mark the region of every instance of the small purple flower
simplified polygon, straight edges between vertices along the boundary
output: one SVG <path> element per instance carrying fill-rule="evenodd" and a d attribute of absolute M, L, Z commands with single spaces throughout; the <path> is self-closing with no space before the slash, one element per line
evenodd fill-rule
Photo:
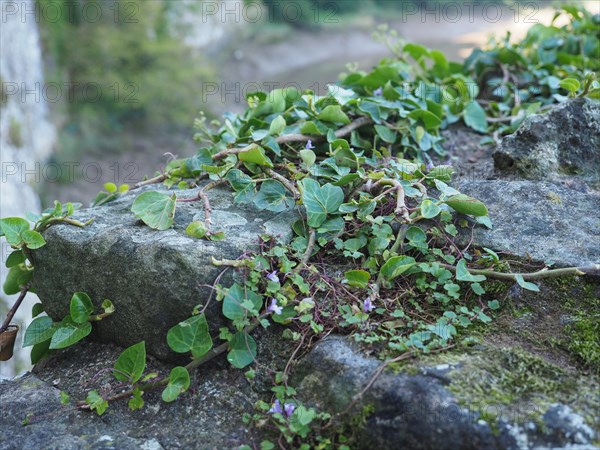
<path fill-rule="evenodd" d="M 277 270 L 274 271 L 269 273 L 266 276 L 267 279 L 273 282 L 279 282 L 279 279 L 277 275 Z"/>
<path fill-rule="evenodd" d="M 371 311 L 375 308 L 372 302 L 371 297 L 372 296 L 370 296 L 366 298 L 364 302 L 363 309 L 365 313 L 369 313 Z"/>
<path fill-rule="evenodd" d="M 380 87 L 374 91 L 373 94 L 376 96 L 381 96 L 383 95 L 383 91 L 382 87 Z"/>
<path fill-rule="evenodd" d="M 283 410 L 280 402 L 277 398 L 274 403 L 270 409 L 269 409 L 268 413 L 273 414 L 277 414 L 275 413 L 282 414 L 283 414 Z"/>
<path fill-rule="evenodd" d="M 294 404 L 290 403 L 285 403 L 284 405 L 284 409 L 285 415 L 289 418 L 293 413 L 296 407 Z"/>
<path fill-rule="evenodd" d="M 278 305 L 276 299 L 272 298 L 270 303 L 267 309 L 267 312 L 273 313 L 277 315 L 280 315 L 282 312 L 282 307 Z"/>
<path fill-rule="evenodd" d="M 428 161 L 426 164 L 426 169 L 427 171 L 431 171 L 435 166 L 434 165 L 431 161 Z"/>
<path fill-rule="evenodd" d="M 308 140 L 308 141 L 305 148 L 310 150 L 315 149 L 315 147 L 312 143 L 312 140 Z"/>

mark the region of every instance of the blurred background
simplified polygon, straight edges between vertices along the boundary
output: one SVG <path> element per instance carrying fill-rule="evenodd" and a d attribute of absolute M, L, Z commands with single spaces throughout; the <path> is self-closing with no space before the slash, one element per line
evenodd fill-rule
<path fill-rule="evenodd" d="M 193 122 L 202 110 L 210 119 L 228 111 L 240 111 L 246 106 L 245 93 L 291 86 L 323 92 L 350 63 L 366 70 L 389 53 L 385 45 L 372 39 L 372 32 L 385 23 L 406 39 L 442 50 L 456 62 L 468 56 L 473 48 L 484 46 L 492 34 L 522 36 L 536 23 L 549 23 L 553 16 L 552 1 L 481 0 L 473 2 L 442 0 L 231 0 L 219 1 L 197 0 L 104 0 L 0 0 L 0 140 L 1 170 L 0 217 L 17 216 L 51 206 L 54 200 L 80 202 L 87 207 L 105 182 L 133 184 L 158 171 L 174 155 L 182 157 L 194 154 Z M 11 376 L 29 368 L 29 350 L 19 350 L 17 357 L 0 365 L 0 376 Z M 23 330 L 30 319 L 31 297 L 16 316 Z M 2 297 L 0 309 L 2 320 L 13 299 Z M 600 1 L 581 2 L 594 12 L 600 12 Z M 2 261 L 9 255 L 9 248 L 2 242 Z"/>

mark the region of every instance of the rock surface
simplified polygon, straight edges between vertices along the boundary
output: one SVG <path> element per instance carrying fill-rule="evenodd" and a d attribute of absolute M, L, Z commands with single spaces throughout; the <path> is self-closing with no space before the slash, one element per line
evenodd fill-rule
<path fill-rule="evenodd" d="M 16 380 L 0 382 L 0 450 L 37 449 L 131 449 L 160 450 L 164 448 L 201 449 L 217 449 L 236 448 L 248 442 L 260 441 L 257 432 L 244 425 L 242 419 L 244 412 L 253 412 L 253 404 L 260 397 L 256 386 L 251 386 L 241 370 L 231 370 L 226 360 L 215 361 L 192 375 L 191 389 L 177 401 L 170 403 L 162 402 L 160 390 L 144 394 L 145 407 L 135 412 L 128 410 L 126 401 L 112 403 L 102 416 L 75 408 L 77 401 L 84 399 L 90 389 L 98 389 L 103 396 L 115 382 L 106 368 L 112 366 L 122 350 L 109 344 L 83 342 L 36 366 L 36 374 L 30 373 Z M 168 374 L 170 367 L 149 357 L 148 370 L 157 372 L 162 376 Z M 62 390 L 71 396 L 70 404 L 62 405 L 59 398 Z M 260 356 L 269 356 L 267 351 L 261 349 Z M 27 417 L 29 425 L 25 427 L 21 423 Z"/>
<path fill-rule="evenodd" d="M 494 153 L 494 165 L 504 176 L 512 174 L 520 178 L 536 180 L 568 176 L 580 177 L 600 189 L 600 103 L 587 99 L 575 99 L 553 108 L 548 114 L 530 116 L 524 120 L 516 133 L 505 138 Z"/>
<path fill-rule="evenodd" d="M 47 313 L 57 321 L 69 313 L 69 301 L 75 291 L 87 292 L 98 308 L 104 298 L 112 300 L 117 312 L 109 319 L 98 323 L 98 335 L 103 340 L 127 347 L 142 340 L 154 355 L 160 358 L 172 358 L 175 354 L 167 347 L 166 334 L 171 327 L 190 316 L 194 306 L 207 303 L 212 291 L 211 286 L 224 269 L 210 264 L 210 258 L 223 259 L 236 259 L 246 251 L 257 247 L 261 233 L 271 235 L 285 241 L 291 239 L 291 224 L 297 219 L 294 212 L 277 214 L 258 210 L 251 206 L 232 205 L 231 191 L 216 189 L 211 191 L 213 230 L 225 231 L 226 239 L 219 242 L 191 238 L 184 230 L 191 221 L 204 219 L 203 207 L 200 202 L 178 204 L 173 228 L 165 231 L 152 230 L 137 219 L 130 210 L 133 201 L 141 191 L 135 191 L 105 205 L 76 212 L 75 218 L 84 221 L 94 217 L 94 222 L 83 229 L 67 225 L 52 226 L 45 233 L 46 245 L 35 252 L 35 273 L 33 283 Z M 205 312 L 212 331 L 218 333 L 218 328 L 225 324 L 221 311 L 221 304 L 215 301 L 214 296 Z M 231 284 L 231 271 L 227 271 L 219 281 L 224 285 Z M 194 191 L 181 192 L 181 197 L 194 196 Z"/>
<path fill-rule="evenodd" d="M 587 266 L 600 263 L 600 192 L 581 193 L 558 184 L 547 182 L 491 180 L 460 181 L 457 188 L 462 192 L 477 198 L 486 204 L 494 227 L 490 230 L 480 225 L 474 229 L 473 242 L 477 245 L 513 254 L 523 258 L 530 257 L 534 260 L 544 262 L 554 261 L 557 266 Z M 472 236 L 464 238 L 467 242 Z"/>
<path fill-rule="evenodd" d="M 595 430 L 580 416 L 564 405 L 554 404 L 544 408 L 523 397 L 517 406 L 486 401 L 486 392 L 478 392 L 478 403 L 459 402 L 452 391 L 454 384 L 496 357 L 496 350 L 484 347 L 472 356 L 467 352 L 451 363 L 438 364 L 434 366 L 421 365 L 414 374 L 384 371 L 354 406 L 355 414 L 368 404 L 374 412 L 367 416 L 365 426 L 359 432 L 361 448 L 444 450 L 513 449 L 546 448 L 593 449 L 592 441 L 598 437 Z M 348 337 L 332 337 L 319 342 L 297 369 L 295 381 L 304 400 L 322 409 L 339 413 L 352 406 L 352 401 L 373 378 L 381 362 L 364 354 Z M 485 369 L 481 372 L 484 377 L 493 378 L 500 375 Z M 596 393 L 593 406 L 600 407 L 600 399 Z"/>

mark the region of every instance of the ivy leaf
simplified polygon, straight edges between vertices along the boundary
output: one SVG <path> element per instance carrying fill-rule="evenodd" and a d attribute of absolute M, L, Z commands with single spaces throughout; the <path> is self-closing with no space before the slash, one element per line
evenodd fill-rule
<path fill-rule="evenodd" d="M 386 126 L 382 125 L 375 125 L 375 129 L 377 133 L 377 134 L 384 142 L 392 144 L 396 141 L 397 137 L 397 133 Z"/>
<path fill-rule="evenodd" d="M 312 150 L 308 149 L 304 149 L 299 151 L 299 155 L 301 158 L 303 162 L 307 167 L 311 167 L 315 163 L 316 159 L 316 155 Z"/>
<path fill-rule="evenodd" d="M 337 105 L 328 105 L 318 114 L 317 118 L 320 120 L 337 124 L 346 124 L 350 123 L 350 119 L 342 110 L 341 106 Z"/>
<path fill-rule="evenodd" d="M 192 237 L 200 239 L 204 237 L 208 230 L 204 222 L 198 221 L 194 221 L 189 224 L 186 228 L 186 234 Z"/>
<path fill-rule="evenodd" d="M 248 300 L 253 306 L 256 313 L 262 308 L 263 300 L 261 296 L 252 291 L 246 291 L 239 284 L 235 283 L 228 291 L 223 300 L 223 315 L 231 320 L 238 320 L 244 318 L 248 311 L 242 304 Z"/>
<path fill-rule="evenodd" d="M 442 120 L 430 111 L 422 109 L 418 109 L 413 111 L 408 114 L 408 117 L 415 120 L 421 120 L 425 127 L 427 131 L 433 131 L 437 130 L 442 123 Z"/>
<path fill-rule="evenodd" d="M 31 350 L 30 357 L 31 362 L 34 366 L 36 364 L 48 353 L 51 340 L 49 339 L 45 341 L 34 345 Z"/>
<path fill-rule="evenodd" d="M 70 304 L 70 314 L 71 318 L 75 323 L 80 324 L 87 322 L 90 316 L 94 309 L 93 304 L 90 298 L 87 294 L 80 292 L 76 292 L 72 297 Z"/>
<path fill-rule="evenodd" d="M 456 266 L 456 280 L 474 283 L 478 283 L 486 280 L 486 277 L 483 275 L 473 275 L 468 271 L 465 259 L 461 259 Z"/>
<path fill-rule="evenodd" d="M 310 227 L 317 228 L 326 220 L 327 214 L 337 212 L 344 200 L 344 193 L 342 188 L 328 183 L 322 186 L 315 180 L 310 178 L 306 178 L 299 183 L 302 189 L 302 200 L 307 212 L 307 221 Z"/>
<path fill-rule="evenodd" d="M 370 279 L 370 275 L 369 272 L 362 270 L 351 270 L 346 272 L 345 273 L 345 282 L 349 285 L 354 287 L 363 288 L 367 286 Z"/>
<path fill-rule="evenodd" d="M 16 294 L 20 292 L 22 286 L 28 283 L 31 279 L 33 275 L 33 271 L 25 269 L 22 269 L 20 265 L 11 267 L 6 277 L 5 281 L 3 285 L 3 289 L 6 295 L 11 295 Z"/>
<path fill-rule="evenodd" d="M 142 398 L 144 391 L 143 391 L 138 387 L 140 386 L 136 386 L 133 391 L 133 395 L 130 399 L 128 403 L 128 406 L 131 411 L 134 411 L 142 408 L 143 407 L 145 402 Z"/>
<path fill-rule="evenodd" d="M 8 218 L 0 219 L 0 230 L 2 234 L 6 237 L 7 242 L 11 245 L 18 246 L 22 241 L 22 232 L 29 230 L 29 223 L 25 219 L 13 217 Z"/>
<path fill-rule="evenodd" d="M 11 253 L 8 257 L 5 263 L 5 267 L 10 268 L 16 266 L 25 262 L 25 256 L 22 250 L 16 250 Z"/>
<path fill-rule="evenodd" d="M 91 390 L 88 394 L 86 398 L 86 402 L 90 407 L 91 410 L 95 410 L 100 417 L 107 409 L 108 407 L 108 402 L 101 397 L 96 390 Z"/>
<path fill-rule="evenodd" d="M 179 395 L 187 390 L 190 385 L 190 378 L 188 370 L 185 367 L 177 366 L 170 371 L 168 383 L 162 393 L 162 399 L 166 402 L 171 402 L 177 399 Z"/>
<path fill-rule="evenodd" d="M 534 283 L 529 282 L 525 281 L 522 275 L 518 274 L 515 277 L 515 279 L 519 285 L 520 286 L 525 289 L 528 290 L 535 292 L 539 292 L 540 290 L 538 286 Z"/>
<path fill-rule="evenodd" d="M 248 333 L 242 332 L 237 332 L 229 342 L 229 352 L 227 358 L 232 365 L 237 368 L 243 368 L 250 364 L 255 360 L 257 353 L 257 348 L 255 340 Z"/>
<path fill-rule="evenodd" d="M 32 230 L 26 230 L 22 232 L 21 236 L 27 247 L 32 250 L 37 249 L 47 244 L 43 237 L 39 232 Z"/>
<path fill-rule="evenodd" d="M 146 355 L 145 342 L 143 341 L 129 347 L 121 353 L 115 364 L 113 374 L 117 380 L 126 382 L 133 384 L 139 380 L 146 366 Z"/>
<path fill-rule="evenodd" d="M 439 206 L 429 199 L 425 199 L 421 204 L 421 213 L 424 218 L 429 219 L 433 218 L 440 214 L 441 210 Z"/>
<path fill-rule="evenodd" d="M 204 314 L 200 314 L 189 318 L 172 327 L 168 332 L 167 337 L 167 341 L 170 348 L 177 353 L 184 353 L 191 352 L 194 358 L 199 358 L 208 352 L 212 348 L 213 344 L 212 339 L 210 335 L 206 318 Z"/>
<path fill-rule="evenodd" d="M 256 164 L 260 166 L 264 166 L 272 168 L 273 164 L 271 160 L 267 157 L 263 148 L 255 144 L 252 148 L 247 151 L 238 154 L 240 161 Z"/>
<path fill-rule="evenodd" d="M 68 347 L 78 342 L 90 334 L 92 330 L 92 326 L 90 322 L 86 322 L 82 324 L 77 324 L 67 320 L 63 320 L 54 333 L 50 343 L 50 349 L 60 349 Z"/>
<path fill-rule="evenodd" d="M 385 264 L 381 267 L 380 272 L 383 277 L 387 280 L 390 281 L 402 274 L 413 267 L 416 263 L 415 259 L 408 256 L 403 255 L 399 256 L 395 256 L 388 259 Z"/>
<path fill-rule="evenodd" d="M 279 135 L 285 128 L 287 124 L 283 116 L 279 115 L 271 122 L 270 127 L 269 134 L 272 135 Z"/>
<path fill-rule="evenodd" d="M 288 196 L 286 188 L 279 181 L 273 180 L 267 180 L 262 183 L 257 194 L 254 199 L 254 203 L 259 209 L 277 212 L 281 212 L 293 208 L 294 204 L 295 204 L 294 199 Z"/>
<path fill-rule="evenodd" d="M 50 340 L 55 331 L 55 326 L 53 320 L 47 316 L 42 316 L 34 319 L 28 327 L 25 333 L 23 344 L 23 347 L 32 346 Z"/>
<path fill-rule="evenodd" d="M 580 89 L 581 85 L 581 84 L 577 79 L 571 78 L 567 78 L 560 81 L 559 84 L 560 87 L 567 90 L 571 93 L 575 93 Z"/>
<path fill-rule="evenodd" d="M 481 106 L 476 101 L 472 101 L 468 103 L 464 110 L 464 116 L 465 124 L 475 130 L 482 133 L 486 133 L 488 130 L 487 117 L 485 112 Z"/>
<path fill-rule="evenodd" d="M 456 211 L 464 214 L 476 216 L 488 216 L 488 210 L 484 204 L 480 201 L 467 195 L 463 194 L 458 194 L 452 196 L 445 201 L 445 203 Z"/>
<path fill-rule="evenodd" d="M 174 193 L 171 197 L 163 193 L 155 191 L 149 191 L 143 193 L 136 198 L 131 208 L 132 212 L 151 228 L 158 230 L 165 230 L 169 228 L 173 225 L 176 206 L 176 196 Z"/>

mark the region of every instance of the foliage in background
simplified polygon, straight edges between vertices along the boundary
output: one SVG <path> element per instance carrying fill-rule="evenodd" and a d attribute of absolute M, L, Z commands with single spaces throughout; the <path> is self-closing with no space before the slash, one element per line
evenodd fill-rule
<path fill-rule="evenodd" d="M 65 109 L 66 133 L 76 136 L 91 147 L 116 148 L 109 138 L 124 127 L 144 125 L 148 130 L 180 128 L 189 125 L 189 117 L 196 113 L 201 103 L 199 96 L 190 95 L 190 90 L 212 76 L 212 70 L 205 60 L 175 35 L 169 20 L 177 6 L 174 2 L 164 1 L 143 2 L 138 0 L 123 2 L 100 2 L 93 0 L 74 2 L 67 0 L 39 0 L 42 10 L 53 11 L 58 10 L 63 13 L 58 19 L 42 13 L 40 24 L 43 44 L 50 55 L 50 66 L 56 69 L 48 73 L 48 79 L 63 87 L 62 105 Z M 102 11 L 99 20 L 93 20 L 96 11 Z M 55 9 L 49 8 L 52 3 L 57 5 Z M 92 2 L 96 7 L 88 7 Z"/>

